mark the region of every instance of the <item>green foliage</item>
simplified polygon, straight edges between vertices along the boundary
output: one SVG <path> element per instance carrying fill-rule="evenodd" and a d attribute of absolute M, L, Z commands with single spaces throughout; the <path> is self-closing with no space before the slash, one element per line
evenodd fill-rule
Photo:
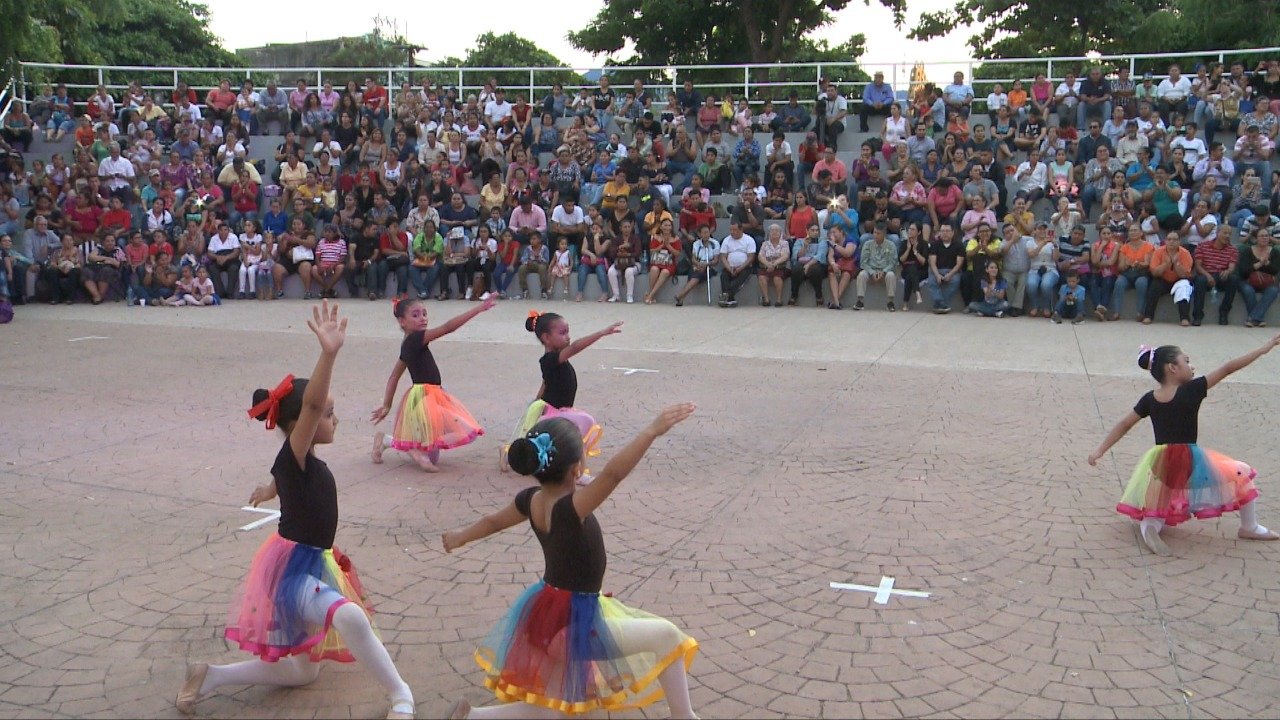
<path fill-rule="evenodd" d="M 533 83 L 538 86 L 547 86 L 558 82 L 568 86 L 575 86 L 583 83 L 583 77 L 570 69 L 558 58 L 529 40 L 511 32 L 496 35 L 492 32 L 485 32 L 476 38 L 475 43 L 462 60 L 455 57 L 447 58 L 440 64 L 464 69 L 463 76 L 463 86 L 472 87 L 481 85 L 490 77 L 495 78 L 499 85 L 508 88 L 508 99 L 514 101 L 516 92 L 522 87 L 527 88 L 530 82 L 530 71 L 513 70 L 509 71 L 464 70 L 470 68 L 518 67 L 560 67 L 564 70 L 539 71 L 533 74 Z M 442 80 L 449 84 L 458 83 L 457 72 Z"/>
<path fill-rule="evenodd" d="M 795 60 L 797 52 L 804 50 L 804 35 L 831 23 L 832 14 L 847 7 L 852 0 L 707 0 L 699 3 L 683 0 L 610 0 L 585 28 L 569 33 L 569 40 L 576 48 L 598 55 L 615 55 L 630 46 L 634 55 L 617 64 L 662 66 L 697 64 L 771 63 Z"/>
<path fill-rule="evenodd" d="M 9 26 L 6 32 L 0 32 L 0 56 L 34 62 L 121 65 L 164 65 L 234 67 L 240 64 L 208 30 L 209 11 L 205 4 L 183 0 L 0 0 L 0 16 L 5 18 Z M 97 71 L 69 73 L 34 70 L 26 72 L 28 82 L 51 80 L 88 84 L 97 83 Z M 104 78 L 107 82 L 120 84 L 136 78 L 147 84 L 171 84 L 172 74 L 108 73 Z"/>
<path fill-rule="evenodd" d="M 1274 0 L 1233 0 L 1229 2 L 1219 2 L 1212 0 L 1171 0 L 1161 9 L 1142 19 L 1132 36 L 1126 39 L 1126 44 L 1137 52 L 1177 52 L 1216 49 L 1240 49 L 1252 47 L 1273 47 L 1280 43 L 1280 8 Z"/>

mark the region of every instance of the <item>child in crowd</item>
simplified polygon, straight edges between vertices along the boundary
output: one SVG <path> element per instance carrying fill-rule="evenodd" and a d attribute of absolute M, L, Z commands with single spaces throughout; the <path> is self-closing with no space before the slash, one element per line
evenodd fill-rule
<path fill-rule="evenodd" d="M 186 680 L 176 699 L 177 710 L 192 715 L 198 700 L 222 686 L 256 684 L 287 687 L 308 685 L 317 678 L 322 659 L 364 664 L 392 700 L 388 718 L 413 718 L 414 698 L 373 629 L 365 603 L 366 594 L 350 560 L 333 545 L 339 515 L 335 478 L 325 463 L 314 455 L 316 445 L 332 443 L 338 423 L 329 391 L 333 367 L 345 339 L 347 319 L 338 317 L 338 308 L 325 302 L 306 323 L 318 339 L 322 351 L 309 381 L 288 376 L 272 390 L 256 389 L 248 416 L 265 423 L 268 430 L 279 426 L 286 436 L 271 468 L 272 482 L 255 490 L 249 501 L 255 506 L 278 495 L 280 499 L 279 528 L 259 547 L 230 615 L 225 637 L 259 658 L 227 665 L 194 664 L 188 667 Z"/>
<path fill-rule="evenodd" d="M 553 256 L 550 271 L 552 278 L 549 298 L 554 299 L 557 286 L 562 284 L 564 298 L 568 300 L 570 280 L 573 270 L 573 257 L 566 237 L 561 237 L 558 242 L 556 251 Z"/>
<path fill-rule="evenodd" d="M 315 245 L 316 264 L 314 274 L 321 287 L 320 298 L 337 298 L 336 287 L 342 276 L 345 266 L 348 253 L 347 243 L 340 235 L 336 225 L 328 224 L 324 231 L 324 238 Z"/>
<path fill-rule="evenodd" d="M 696 718 L 689 698 L 687 673 L 699 644 L 669 621 L 626 606 L 602 590 L 607 559 L 601 530 L 594 513 L 642 459 L 653 442 L 692 414 L 696 406 L 688 402 L 667 408 L 605 466 L 598 479 L 583 489 L 574 488 L 584 469 L 585 453 L 579 430 L 566 418 L 544 418 L 510 445 L 511 468 L 522 475 L 532 475 L 540 485 L 522 490 L 509 505 L 462 530 L 441 535 L 446 553 L 527 521 L 543 549 L 546 567 L 542 578 L 526 590 L 484 640 L 474 657 L 486 673 L 485 683 L 504 704 L 472 709 L 466 701 L 455 703 L 448 717 L 481 719 L 558 717 L 563 713 L 578 715 L 599 710 L 616 711 L 647 706 L 665 696 L 672 718 Z M 656 678 L 661 689 L 650 687 Z"/>
<path fill-rule="evenodd" d="M 263 238 L 261 257 L 257 270 L 257 297 L 261 300 L 273 299 L 278 297 L 274 285 L 274 269 L 278 252 L 274 234 L 268 231 Z"/>
<path fill-rule="evenodd" d="M 405 335 L 398 359 L 387 382 L 382 404 L 370 414 L 375 426 L 388 416 L 401 377 L 408 369 L 412 384 L 402 397 L 390 440 L 381 430 L 375 434 L 372 459 L 375 464 L 382 463 L 384 448 L 391 447 L 408 453 L 425 472 L 436 472 L 440 451 L 464 446 L 484 434 L 484 430 L 465 407 L 441 388 L 441 374 L 429 346 L 431 342 L 457 330 L 476 316 L 494 307 L 497 299 L 489 298 L 481 304 L 434 328 L 429 327 L 426 306 L 418 299 L 398 300 L 393 305 L 393 314 Z"/>
<path fill-rule="evenodd" d="M 1145 395 L 1114 427 L 1087 460 L 1092 466 L 1145 416 L 1151 418 L 1156 445 L 1145 454 L 1135 468 L 1116 510 L 1139 521 L 1142 542 L 1154 553 L 1166 555 L 1170 552 L 1159 535 L 1165 525 L 1174 526 L 1193 517 L 1207 519 L 1238 510 L 1241 523 L 1237 534 L 1240 539 L 1272 541 L 1280 539 L 1280 535 L 1258 523 L 1255 500 L 1259 494 L 1254 485 L 1256 471 L 1248 465 L 1198 445 L 1198 411 L 1209 390 L 1230 375 L 1245 368 L 1280 344 L 1279 334 L 1256 350 L 1230 361 L 1205 376 L 1196 377 L 1188 356 L 1178 346 L 1141 347 L 1137 364 L 1149 372 L 1161 386 Z"/>
<path fill-rule="evenodd" d="M 570 359 L 604 337 L 621 332 L 622 323 L 618 322 L 576 341 L 570 341 L 569 324 L 559 314 L 530 311 L 525 323 L 526 331 L 532 332 L 542 345 L 544 352 L 539 361 L 543 381 L 535 400 L 529 405 L 513 435 L 513 439 L 524 437 L 539 420 L 555 417 L 568 418 L 581 432 L 586 455 L 591 456 L 599 454 L 598 445 L 602 430 L 591 415 L 574 408 L 577 390 L 577 376 Z M 500 468 L 506 471 L 509 445 L 500 448 Z"/>
<path fill-rule="evenodd" d="M 1065 272 L 1065 283 L 1058 289 L 1058 300 L 1051 318 L 1052 322 L 1060 324 L 1064 318 L 1070 320 L 1072 324 L 1079 324 L 1084 321 L 1085 303 L 1086 292 L 1085 287 L 1081 284 L 1079 270 L 1071 269 Z"/>
<path fill-rule="evenodd" d="M 165 300 L 165 304 L 174 307 L 186 305 L 197 306 L 213 305 L 215 301 L 213 284 L 205 267 L 200 265 L 193 274 L 193 265 L 183 264 L 181 268 L 181 277 L 177 280 L 174 292 L 171 297 Z"/>

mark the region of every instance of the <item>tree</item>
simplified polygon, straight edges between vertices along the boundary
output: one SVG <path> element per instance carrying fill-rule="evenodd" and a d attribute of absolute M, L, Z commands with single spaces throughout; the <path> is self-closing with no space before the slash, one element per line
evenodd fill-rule
<path fill-rule="evenodd" d="M 960 0 L 951 10 L 925 13 L 910 35 L 913 39 L 926 40 L 946 35 L 959 26 L 970 25 L 980 29 L 967 42 L 978 58 L 1036 57 L 1050 55 L 1081 56 L 1090 51 L 1109 52 L 1115 49 L 1124 49 L 1140 20 L 1158 9 L 1163 0 L 1096 0 L 1088 3 L 1077 0 Z"/>
<path fill-rule="evenodd" d="M 574 47 L 598 55 L 615 55 L 630 46 L 634 55 L 618 64 L 663 66 L 672 65 L 751 63 L 772 63 L 805 59 L 797 55 L 807 34 L 830 23 L 833 14 L 847 7 L 852 0 L 706 0 L 700 3 L 681 0 L 611 0 L 584 29 L 569 33 L 568 39 Z"/>
<path fill-rule="evenodd" d="M 1273 47 L 1280 42 L 1280 10 L 1274 0 L 1236 0 L 1230 3 L 1216 2 L 1212 0 L 1172 0 L 1166 7 L 1143 18 L 1133 35 L 1126 39 L 1126 44 L 1133 52 L 1177 52 L 1222 49 L 1241 49 L 1251 47 Z"/>
<path fill-rule="evenodd" d="M 558 58 L 529 40 L 511 32 L 496 35 L 492 32 L 486 32 L 478 36 L 464 59 L 450 57 L 443 60 L 442 65 L 463 68 L 541 67 L 558 68 L 564 69 L 534 72 L 533 81 L 536 86 L 547 86 L 556 82 L 568 85 L 575 85 L 583 82 L 582 76 L 571 70 Z M 528 71 L 519 70 L 505 71 L 484 71 L 464 72 L 464 85 L 479 85 L 492 75 L 500 85 L 516 88 L 530 85 L 530 75 Z M 446 82 L 457 82 L 455 77 Z"/>

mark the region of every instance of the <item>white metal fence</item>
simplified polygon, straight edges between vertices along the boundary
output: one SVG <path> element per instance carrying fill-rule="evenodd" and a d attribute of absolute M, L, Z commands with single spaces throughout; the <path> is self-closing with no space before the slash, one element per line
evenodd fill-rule
<path fill-rule="evenodd" d="M 879 71 L 897 93 L 911 87 L 914 63 L 862 61 L 855 63 L 803 63 L 655 66 L 610 66 L 599 68 L 542 67 L 314 67 L 298 68 L 266 67 L 232 68 L 145 66 L 68 65 L 51 63 L 19 62 L 19 75 L 6 86 L 7 95 L 25 104 L 35 92 L 34 77 L 66 84 L 75 99 L 82 103 L 100 84 L 111 90 L 126 89 L 131 79 L 150 78 L 142 87 L 149 92 L 170 91 L 182 80 L 199 92 L 215 87 L 222 78 L 238 86 L 243 79 L 251 79 L 260 86 L 268 79 L 275 79 L 282 88 L 292 88 L 300 78 L 311 88 L 320 87 L 327 78 L 374 77 L 387 87 L 393 104 L 400 83 L 407 80 L 416 86 L 426 79 L 456 88 L 460 96 L 480 89 L 491 74 L 511 78 L 516 72 L 528 78 L 504 84 L 508 91 L 524 92 L 531 102 L 537 102 L 552 89 L 547 76 L 566 73 L 583 78 L 580 85 L 587 85 L 586 72 L 602 72 L 618 78 L 643 77 L 660 98 L 680 87 L 686 77 L 699 77 L 697 88 L 717 94 L 732 93 L 758 104 L 767 99 L 783 100 L 794 90 L 806 101 L 815 95 L 823 77 L 852 76 L 856 68 L 870 76 Z M 986 76 L 992 66 L 1010 68 L 1010 72 L 971 81 L 979 98 L 986 94 L 977 91 L 999 82 L 1007 84 L 1016 79 L 1030 80 L 1030 72 L 1043 71 L 1050 80 L 1058 80 L 1067 71 L 1100 63 L 1104 68 L 1128 67 L 1135 76 L 1148 69 L 1161 78 L 1168 63 L 1179 61 L 1183 63 L 1244 61 L 1250 71 L 1259 59 L 1280 58 L 1280 46 L 1232 50 L 1212 50 L 1178 53 L 1103 55 L 944 61 L 928 63 L 935 68 L 946 68 L 945 77 L 928 79 L 939 85 L 947 84 L 956 70 L 971 80 L 979 67 Z M 839 83 L 854 103 L 858 97 L 865 81 Z M 0 105 L 7 108 L 4 94 L 0 94 Z M 571 84 L 566 84 L 567 93 L 577 89 Z"/>

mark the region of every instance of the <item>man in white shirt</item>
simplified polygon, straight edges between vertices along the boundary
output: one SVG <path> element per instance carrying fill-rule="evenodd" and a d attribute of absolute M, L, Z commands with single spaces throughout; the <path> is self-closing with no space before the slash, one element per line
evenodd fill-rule
<path fill-rule="evenodd" d="M 577 207 L 576 200 L 571 192 L 562 198 L 561 204 L 556 206 L 552 212 L 549 230 L 549 235 L 552 245 L 556 245 L 560 237 L 566 238 L 570 246 L 580 249 L 585 237 L 587 229 L 586 217 L 581 207 Z"/>
<path fill-rule="evenodd" d="M 134 167 L 132 162 L 121 156 L 121 151 L 118 143 L 112 142 L 109 146 L 110 155 L 101 161 L 98 168 L 98 175 L 110 192 L 111 196 L 120 198 L 125 205 L 129 206 L 134 200 L 133 183 L 136 176 Z"/>
<path fill-rule="evenodd" d="M 1040 153 L 1034 149 L 1028 152 L 1028 160 L 1021 163 L 1018 167 L 1015 174 L 1015 180 L 1019 193 L 1025 196 L 1028 205 L 1044 197 L 1047 180 L 1047 164 L 1040 162 Z"/>
<path fill-rule="evenodd" d="M 1170 143 L 1170 151 L 1182 147 L 1184 154 L 1184 161 L 1187 166 L 1193 168 L 1202 156 L 1208 153 L 1203 139 L 1197 137 L 1198 126 L 1192 122 L 1185 124 L 1185 134 L 1175 137 Z"/>
<path fill-rule="evenodd" d="M 971 86 L 964 83 L 964 73 L 956 72 L 953 77 L 953 82 L 945 87 L 942 95 L 948 113 L 953 112 L 959 113 L 961 117 L 968 118 L 974 97 L 974 92 Z"/>
<path fill-rule="evenodd" d="M 425 168 L 433 168 L 445 152 L 444 146 L 438 142 L 435 133 L 427 133 L 418 146 L 418 157 L 421 166 Z"/>
<path fill-rule="evenodd" d="M 318 160 L 320 153 L 326 149 L 329 153 L 331 164 L 340 168 L 342 155 L 341 146 L 337 141 L 332 139 L 329 130 L 321 130 L 320 139 L 313 145 L 312 152 L 312 156 Z"/>
<path fill-rule="evenodd" d="M 780 130 L 773 132 L 772 141 L 765 148 L 765 152 L 767 167 L 767 173 L 766 178 L 771 178 L 775 171 L 782 170 L 790 181 L 794 181 L 795 169 L 791 146 L 785 139 L 785 133 Z"/>
<path fill-rule="evenodd" d="M 837 148 L 839 135 L 845 130 L 844 122 L 847 115 L 847 101 L 845 97 L 839 94 L 834 84 L 827 84 L 825 96 L 820 98 L 821 114 L 821 120 L 819 124 L 819 142 L 831 148 Z"/>
<path fill-rule="evenodd" d="M 1187 100 L 1191 90 L 1191 83 L 1189 79 L 1181 75 L 1180 68 L 1176 63 L 1169 67 L 1169 76 L 1158 84 L 1156 93 L 1159 100 L 1159 109 L 1162 116 L 1167 122 L 1173 112 L 1186 113 L 1188 104 Z"/>
<path fill-rule="evenodd" d="M 721 288 L 719 307 L 737 307 L 736 295 L 749 280 L 755 260 L 757 248 L 756 241 L 749 235 L 744 234 L 741 224 L 736 221 L 730 221 L 730 234 L 720 243 L 720 255 L 722 259 L 722 267 L 720 272 Z"/>
<path fill-rule="evenodd" d="M 495 93 L 495 99 L 485 104 L 484 112 L 490 126 L 496 129 L 502 127 L 512 116 L 512 106 L 505 98 L 505 92 L 502 88 L 498 88 Z"/>
<path fill-rule="evenodd" d="M 1149 142 L 1146 136 L 1140 133 L 1137 119 L 1126 122 L 1126 134 L 1117 142 L 1115 147 L 1117 159 L 1126 165 L 1136 161 L 1138 149 L 1149 147 Z"/>
<path fill-rule="evenodd" d="M 1076 118 L 1076 107 L 1080 101 L 1080 84 L 1074 71 L 1068 70 L 1065 74 L 1063 82 L 1058 85 L 1055 91 L 1055 104 L 1061 125 L 1062 118 Z"/>

